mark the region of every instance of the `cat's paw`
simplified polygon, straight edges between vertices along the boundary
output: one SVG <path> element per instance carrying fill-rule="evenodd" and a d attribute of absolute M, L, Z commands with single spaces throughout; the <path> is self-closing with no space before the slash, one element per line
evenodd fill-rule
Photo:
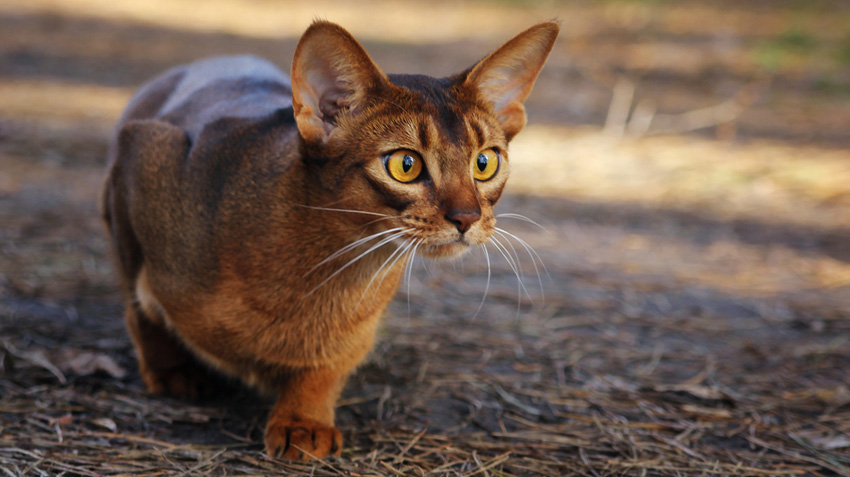
<path fill-rule="evenodd" d="M 197 400 L 215 396 L 219 390 L 219 384 L 210 374 L 207 370 L 197 365 L 155 370 L 146 369 L 141 371 L 142 378 L 149 392 L 156 395 L 166 395 L 187 400 Z"/>
<path fill-rule="evenodd" d="M 311 420 L 279 420 L 269 422 L 265 435 L 265 445 L 267 454 L 273 457 L 278 457 L 291 460 L 306 461 L 325 458 L 330 455 L 339 455 L 342 447 L 342 436 L 339 430 L 332 426 L 327 426 Z"/>

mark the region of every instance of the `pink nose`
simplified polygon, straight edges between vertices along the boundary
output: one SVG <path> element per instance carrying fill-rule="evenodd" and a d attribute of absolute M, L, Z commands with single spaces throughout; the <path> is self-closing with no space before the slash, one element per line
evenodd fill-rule
<path fill-rule="evenodd" d="M 460 233 L 465 233 L 481 216 L 480 211 L 475 210 L 473 211 L 467 211 L 453 210 L 446 214 L 445 218 L 450 222 L 454 223 Z"/>

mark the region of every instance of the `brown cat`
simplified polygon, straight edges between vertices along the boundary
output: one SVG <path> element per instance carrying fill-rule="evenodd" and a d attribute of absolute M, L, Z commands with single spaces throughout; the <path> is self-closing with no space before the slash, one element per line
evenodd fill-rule
<path fill-rule="evenodd" d="M 193 398 L 207 391 L 207 366 L 278 396 L 264 434 L 269 455 L 306 460 L 340 453 L 342 438 L 334 423 L 334 405 L 347 377 L 370 351 L 380 315 L 396 291 L 409 257 L 415 250 L 427 257 L 453 257 L 486 243 L 494 232 L 493 209 L 508 176 L 507 144 L 526 124 L 523 104 L 557 37 L 558 25 L 549 21 L 529 28 L 466 71 L 444 79 L 415 75 L 385 75 L 347 30 L 319 20 L 304 33 L 294 55 L 291 80 L 270 63 L 253 57 L 216 58 L 172 69 L 140 89 L 121 119 L 110 153 L 110 167 L 103 196 L 103 214 L 109 230 L 126 303 L 126 322 L 137 352 L 141 375 L 149 391 Z"/>

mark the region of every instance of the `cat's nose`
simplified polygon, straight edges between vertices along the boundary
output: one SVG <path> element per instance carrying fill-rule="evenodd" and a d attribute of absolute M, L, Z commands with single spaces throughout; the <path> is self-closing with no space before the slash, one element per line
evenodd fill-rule
<path fill-rule="evenodd" d="M 476 210 L 472 211 L 453 210 L 446 214 L 445 218 L 450 222 L 454 223 L 460 233 L 465 233 L 481 216 L 480 211 Z"/>

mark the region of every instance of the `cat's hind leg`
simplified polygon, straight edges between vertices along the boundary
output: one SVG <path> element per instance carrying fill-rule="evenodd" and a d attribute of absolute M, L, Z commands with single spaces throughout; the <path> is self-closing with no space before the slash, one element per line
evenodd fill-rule
<path fill-rule="evenodd" d="M 188 154 L 189 141 L 182 130 L 170 124 L 154 120 L 128 122 L 122 126 L 118 139 L 111 149 L 109 161 L 111 165 L 101 198 L 101 212 L 112 242 L 113 259 L 125 301 L 125 322 L 137 353 L 141 376 L 148 390 L 155 394 L 167 394 L 184 398 L 199 398 L 213 394 L 219 386 L 221 380 L 205 366 L 167 326 L 164 313 L 147 284 L 145 254 L 134 225 L 132 204 L 136 201 L 136 214 L 154 214 L 158 203 L 146 199 L 141 177 L 146 171 L 161 181 L 168 179 L 168 166 L 178 163 Z"/>
<path fill-rule="evenodd" d="M 215 375 L 213 371 L 199 361 L 191 352 L 166 326 L 162 319 L 154 316 L 137 301 L 128 302 L 125 312 L 126 324 L 137 354 L 140 373 L 146 387 L 151 394 L 166 395 L 193 400 L 214 395 L 220 390 L 222 378 Z"/>

